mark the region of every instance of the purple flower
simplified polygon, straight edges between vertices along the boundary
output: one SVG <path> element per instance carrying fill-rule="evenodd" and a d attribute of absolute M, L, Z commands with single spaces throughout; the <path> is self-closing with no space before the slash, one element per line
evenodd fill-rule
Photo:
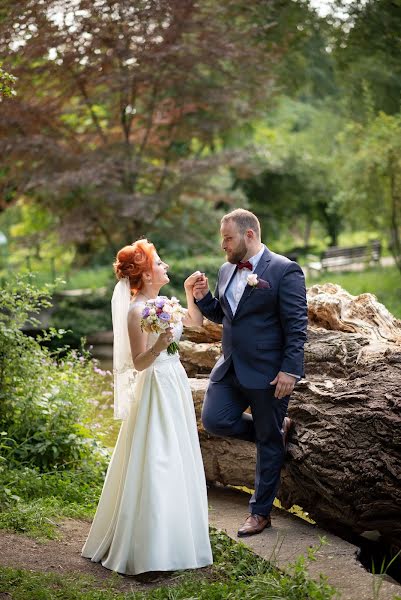
<path fill-rule="evenodd" d="M 159 319 L 163 321 L 169 322 L 171 317 L 171 315 L 167 313 L 163 312 L 159 315 Z"/>
<path fill-rule="evenodd" d="M 155 303 L 156 307 L 159 308 L 163 308 L 163 307 L 165 303 L 165 299 L 161 297 L 157 297 Z"/>
<path fill-rule="evenodd" d="M 145 307 L 143 311 L 142 316 L 143 318 L 147 318 L 149 315 L 150 311 L 149 307 Z"/>
<path fill-rule="evenodd" d="M 93 370 L 98 374 L 104 376 L 106 375 L 106 371 L 103 370 L 95 366 Z"/>

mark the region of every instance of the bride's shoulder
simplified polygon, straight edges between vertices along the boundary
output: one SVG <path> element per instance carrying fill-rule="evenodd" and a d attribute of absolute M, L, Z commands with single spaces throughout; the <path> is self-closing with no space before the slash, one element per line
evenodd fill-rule
<path fill-rule="evenodd" d="M 145 305 L 145 302 L 139 300 L 135 300 L 130 303 L 130 305 L 128 311 L 128 316 L 129 318 L 142 317 L 143 310 Z"/>

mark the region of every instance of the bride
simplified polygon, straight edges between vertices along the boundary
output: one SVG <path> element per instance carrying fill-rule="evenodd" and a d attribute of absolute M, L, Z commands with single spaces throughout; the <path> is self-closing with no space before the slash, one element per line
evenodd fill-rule
<path fill-rule="evenodd" d="M 192 398 L 188 380 L 177 354 L 167 354 L 167 348 L 171 342 L 179 339 L 182 332 L 182 323 L 159 335 L 141 332 L 140 321 L 145 302 L 157 296 L 161 287 L 169 282 L 168 265 L 160 259 L 153 245 L 144 238 L 119 250 L 114 267 L 118 282 L 113 293 L 112 306 L 114 338 L 113 354 L 115 415 L 123 420 L 92 526 L 82 551 L 82 555 L 118 573 L 133 575 L 151 571 L 168 571 L 197 568 L 212 564 L 212 556 L 208 532 L 208 511 L 205 479 Z M 194 303 L 192 289 L 199 273 L 193 273 L 184 283 L 189 310 L 184 320 L 184 325 L 202 325 L 202 315 Z"/>

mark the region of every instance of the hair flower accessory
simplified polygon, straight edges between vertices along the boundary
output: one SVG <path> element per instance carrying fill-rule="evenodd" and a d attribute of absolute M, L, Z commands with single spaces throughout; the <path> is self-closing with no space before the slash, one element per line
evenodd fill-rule
<path fill-rule="evenodd" d="M 269 282 L 262 279 L 258 277 L 257 273 L 252 273 L 247 276 L 247 284 L 254 289 L 256 288 L 259 289 L 266 289 L 271 288 L 271 286 Z"/>
<path fill-rule="evenodd" d="M 177 298 L 173 297 L 170 299 L 164 296 L 158 296 L 156 299 L 148 299 L 142 312 L 141 325 L 141 330 L 150 333 L 164 333 L 170 326 L 183 320 L 186 314 L 186 310 L 181 306 Z M 178 350 L 178 344 L 174 340 L 167 348 L 167 354 L 175 354 Z"/>

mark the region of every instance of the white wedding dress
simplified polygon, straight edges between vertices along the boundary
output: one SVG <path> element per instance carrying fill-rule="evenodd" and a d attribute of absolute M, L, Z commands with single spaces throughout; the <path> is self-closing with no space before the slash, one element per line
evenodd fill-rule
<path fill-rule="evenodd" d="M 134 397 L 127 420 L 123 421 L 107 473 L 99 503 L 89 534 L 82 551 L 82 555 L 118 573 L 133 575 L 151 571 L 166 571 L 197 568 L 213 564 L 208 529 L 208 510 L 205 477 L 200 449 L 194 408 L 188 380 L 178 354 L 170 355 L 164 350 L 150 367 L 138 373 L 134 385 Z M 182 324 L 175 327 L 175 341 L 181 337 Z M 148 347 L 154 343 L 157 334 L 148 334 Z"/>

